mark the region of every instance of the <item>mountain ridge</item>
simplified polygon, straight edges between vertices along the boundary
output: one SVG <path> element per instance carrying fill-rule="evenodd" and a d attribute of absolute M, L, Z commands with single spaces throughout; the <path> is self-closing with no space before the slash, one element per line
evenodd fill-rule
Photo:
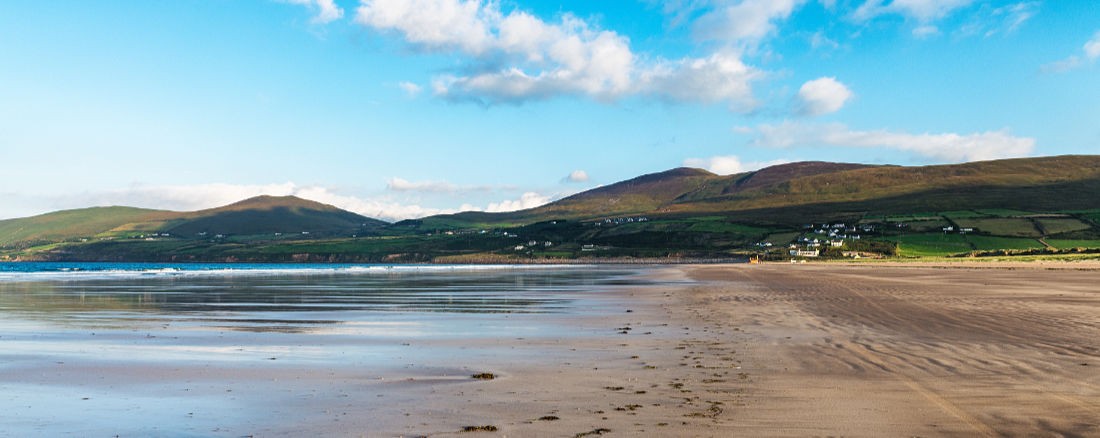
<path fill-rule="evenodd" d="M 847 243 L 849 248 L 881 254 L 905 251 L 927 254 L 1013 249 L 1048 250 L 1075 245 L 1100 248 L 1100 155 L 1070 155 L 923 166 L 904 166 L 819 162 L 788 163 L 731 175 L 718 175 L 701 169 L 679 168 L 644 175 L 588 190 L 535 208 L 503 213 L 471 212 L 432 216 L 390 224 L 325 204 L 295 197 L 261 196 L 191 213 L 121 207 L 102 207 L 62 211 L 28 218 L 0 221 L 0 260 L 211 261 L 300 261 L 355 262 L 510 261 L 521 257 L 643 257 L 720 256 L 756 250 L 758 244 L 795 244 L 809 224 L 834 223 L 863 224 L 876 231 L 867 243 Z M 938 232 L 964 224 L 975 233 L 971 238 Z"/>

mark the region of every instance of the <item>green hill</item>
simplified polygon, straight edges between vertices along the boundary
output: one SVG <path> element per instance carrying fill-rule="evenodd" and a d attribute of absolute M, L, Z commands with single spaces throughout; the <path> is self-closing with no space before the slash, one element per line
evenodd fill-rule
<path fill-rule="evenodd" d="M 309 238 L 339 236 L 375 232 L 389 224 L 328 205 L 291 196 L 282 197 L 260 196 L 217 208 L 192 212 L 176 212 L 125 207 L 98 207 L 61 211 L 32 217 L 0 221 L 0 248 L 14 249 L 67 241 L 122 238 L 164 233 L 177 238 L 193 238 L 218 235 L 230 236 L 271 235 L 275 233 L 295 234 Z"/>
<path fill-rule="evenodd" d="M 279 234 L 338 235 L 348 235 L 361 231 L 365 232 L 376 231 L 385 226 L 385 222 L 369 218 L 328 205 L 291 196 L 278 197 L 270 196 L 259 196 L 222 207 L 182 214 L 161 229 L 180 236 L 191 236 L 203 233 L 210 235 L 240 235 Z"/>
<path fill-rule="evenodd" d="M 581 193 L 538 208 L 509 213 L 464 213 L 426 218 L 421 221 L 427 227 L 443 225 L 515 226 L 555 219 L 593 220 L 607 217 L 642 214 L 660 217 L 719 215 L 745 221 L 792 225 L 819 217 L 849 217 L 873 214 L 961 210 L 977 208 L 1006 208 L 1033 211 L 1052 211 L 1100 208 L 1100 196 L 1088 196 L 1100 192 L 1100 156 L 1059 156 L 912 167 L 813 162 L 791 163 L 740 174 L 720 176 L 698 169 L 682 168 L 648 175 Z"/>
<path fill-rule="evenodd" d="M 476 226 L 490 227 L 523 225 L 553 219 L 586 219 L 604 216 L 616 216 L 651 213 L 671 204 L 686 193 L 712 186 L 719 187 L 726 178 L 701 169 L 677 168 L 670 170 L 646 175 L 579 193 L 537 208 L 506 213 L 465 212 L 455 214 L 434 216 L 415 221 L 405 221 L 405 225 L 417 224 L 424 228 Z"/>
<path fill-rule="evenodd" d="M 173 216 L 173 212 L 118 206 L 114 207 L 97 207 L 60 211 L 27 218 L 12 219 L 0 221 L 0 248 L 24 247 L 37 243 L 67 241 L 92 237 L 132 223 L 156 221 L 161 221 Z"/>

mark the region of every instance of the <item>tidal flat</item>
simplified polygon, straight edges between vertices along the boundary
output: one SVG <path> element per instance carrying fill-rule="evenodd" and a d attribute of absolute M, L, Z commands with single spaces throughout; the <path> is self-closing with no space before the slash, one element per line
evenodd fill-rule
<path fill-rule="evenodd" d="M 1100 432 L 1100 272 L 1095 265 L 968 264 L 904 266 L 747 264 L 706 266 L 498 268 L 463 270 L 278 273 L 257 275 L 149 275 L 0 281 L 0 434 L 14 436 L 714 436 L 1094 436 Z"/>

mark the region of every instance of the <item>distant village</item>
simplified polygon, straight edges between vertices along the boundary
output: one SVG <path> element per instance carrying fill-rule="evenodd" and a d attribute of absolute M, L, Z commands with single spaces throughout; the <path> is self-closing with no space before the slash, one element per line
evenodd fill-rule
<path fill-rule="evenodd" d="M 793 242 L 788 245 L 788 254 L 793 257 L 820 257 L 823 248 L 833 248 L 844 249 L 846 240 L 862 240 L 862 233 L 871 233 L 875 231 L 875 227 L 869 224 L 859 225 L 851 225 L 841 222 L 836 223 L 814 224 L 807 224 L 802 227 L 805 233 L 801 235 Z M 857 251 L 842 251 L 845 257 L 859 258 L 864 256 Z M 774 246 L 772 242 L 761 242 L 756 245 L 765 248 Z"/>

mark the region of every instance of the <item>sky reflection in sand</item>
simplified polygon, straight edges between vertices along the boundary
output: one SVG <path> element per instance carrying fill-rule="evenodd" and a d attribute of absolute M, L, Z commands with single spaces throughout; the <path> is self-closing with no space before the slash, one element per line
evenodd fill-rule
<path fill-rule="evenodd" d="M 394 274 L 333 273 L 302 275 L 201 276 L 0 282 L 0 411 L 14 413 L 0 421 L 3 436 L 46 434 L 221 434 L 240 429 L 240 422 L 254 423 L 272 412 L 237 413 L 286 398 L 286 391 L 314 391 L 317 385 L 331 385 L 335 392 L 348 383 L 375 385 L 405 376 L 446 380 L 468 375 L 454 364 L 478 362 L 482 358 L 524 354 L 497 345 L 498 339 L 564 339 L 584 333 L 577 328 L 559 325 L 552 316 L 606 311 L 599 290 L 642 282 L 632 270 L 599 268 L 564 268 L 560 269 L 508 269 L 459 272 L 409 272 Z M 196 420 L 196 412 L 205 413 L 204 421 Z"/>

